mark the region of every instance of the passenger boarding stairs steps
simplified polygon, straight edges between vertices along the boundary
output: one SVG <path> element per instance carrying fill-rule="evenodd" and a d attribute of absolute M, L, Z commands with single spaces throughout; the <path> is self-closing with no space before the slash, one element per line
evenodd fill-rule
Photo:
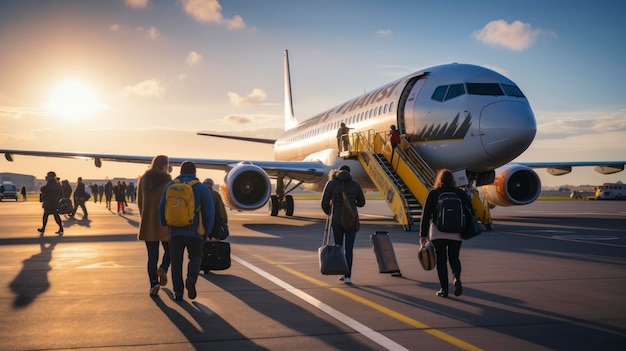
<path fill-rule="evenodd" d="M 410 151 L 414 151 L 406 139 L 402 138 L 401 143 L 393 153 L 390 144 L 386 142 L 386 136 L 372 132 L 367 133 L 361 132 L 353 138 L 353 156 L 357 157 L 366 172 L 389 206 L 395 218 L 406 230 L 410 230 L 412 224 L 419 220 L 423 203 L 434 178 L 432 170 L 424 163 L 418 155 L 413 155 Z M 422 165 L 413 165 L 420 160 Z"/>

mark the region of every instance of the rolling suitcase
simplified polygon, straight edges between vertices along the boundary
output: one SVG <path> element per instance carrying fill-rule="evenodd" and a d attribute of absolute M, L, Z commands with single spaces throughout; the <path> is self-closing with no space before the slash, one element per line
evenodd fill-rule
<path fill-rule="evenodd" d="M 230 249 L 230 245 L 228 242 L 221 241 L 217 242 L 205 242 L 203 245 L 203 251 L 201 267 L 200 269 L 206 274 L 211 270 L 224 270 L 230 268 L 231 264 Z"/>
<path fill-rule="evenodd" d="M 375 231 L 377 232 L 369 237 L 372 244 L 378 265 L 380 273 L 390 273 L 394 276 L 401 276 L 401 272 L 398 264 L 391 240 L 388 232 L 382 231 Z"/>

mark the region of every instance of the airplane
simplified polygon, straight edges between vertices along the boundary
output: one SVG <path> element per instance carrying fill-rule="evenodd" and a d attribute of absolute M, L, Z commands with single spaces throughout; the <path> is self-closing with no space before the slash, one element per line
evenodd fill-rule
<path fill-rule="evenodd" d="M 322 192 L 331 171 L 346 163 L 350 167 L 353 179 L 357 180 L 365 191 L 379 191 L 388 203 L 397 221 L 409 230 L 412 223 L 419 219 L 420 208 L 434 180 L 435 170 L 445 168 L 453 170 L 458 185 L 466 189 L 472 197 L 472 203 L 481 222 L 490 227 L 489 209 L 495 206 L 513 206 L 529 204 L 537 199 L 541 191 L 541 182 L 533 168 L 546 168 L 551 175 L 568 174 L 574 166 L 594 166 L 597 172 L 608 174 L 623 171 L 626 161 L 592 162 L 511 162 L 528 148 L 534 140 L 537 128 L 535 117 L 527 98 L 513 81 L 494 71 L 477 65 L 454 63 L 425 68 L 330 108 L 300 122 L 294 115 L 293 109 L 288 51 L 284 50 L 285 131 L 278 139 L 268 139 L 201 133 L 197 134 L 274 145 L 274 161 L 235 160 L 170 157 L 171 165 L 178 165 L 187 160 L 193 161 L 199 168 L 225 171 L 224 181 L 219 190 L 227 206 L 237 210 L 256 210 L 268 204 L 271 217 L 284 210 L 286 216 L 293 216 L 295 208 L 291 192 L 299 187 L 315 192 Z M 104 161 L 128 162 L 149 164 L 153 157 L 79 152 L 61 152 L 0 149 L 7 161 L 13 161 L 15 155 L 93 159 L 96 167 L 101 167 Z M 387 139 L 391 124 L 395 125 L 402 135 L 400 144 L 392 151 Z M 349 126 L 351 132 L 338 138 L 347 141 L 345 145 L 338 141 L 337 131 L 342 122 Z M 273 195 L 271 178 L 276 180 L 276 187 Z M 482 186 L 482 199 L 477 188 Z"/>

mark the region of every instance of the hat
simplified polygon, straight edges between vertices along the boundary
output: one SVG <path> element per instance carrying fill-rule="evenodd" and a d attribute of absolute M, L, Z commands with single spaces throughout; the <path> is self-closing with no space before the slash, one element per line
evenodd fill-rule
<path fill-rule="evenodd" d="M 213 179 L 209 178 L 205 178 L 207 179 L 204 179 L 203 183 L 209 183 L 211 185 L 215 184 L 214 183 Z"/>

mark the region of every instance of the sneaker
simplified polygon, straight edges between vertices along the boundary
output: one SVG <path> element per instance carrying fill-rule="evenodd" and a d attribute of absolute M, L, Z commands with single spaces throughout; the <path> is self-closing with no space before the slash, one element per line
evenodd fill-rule
<path fill-rule="evenodd" d="M 157 269 L 156 273 L 159 279 L 159 283 L 161 286 L 165 286 L 167 283 L 167 274 L 163 269 L 159 268 L 160 269 Z"/>
<path fill-rule="evenodd" d="M 183 299 L 183 292 L 181 291 L 176 291 L 174 295 L 174 299 L 177 301 L 182 301 Z"/>
<path fill-rule="evenodd" d="M 448 292 L 443 290 L 444 289 L 440 289 L 440 290 L 436 292 L 436 296 L 442 297 L 446 297 L 448 296 Z"/>
<path fill-rule="evenodd" d="M 455 289 L 454 294 L 455 296 L 459 296 L 462 295 L 463 290 L 462 288 L 462 284 L 460 280 L 455 279 L 454 283 Z"/>
<path fill-rule="evenodd" d="M 60 236 L 63 236 L 64 232 L 63 230 L 60 230 L 56 232 L 54 233 Z"/>
<path fill-rule="evenodd" d="M 186 283 L 186 287 L 188 291 L 188 297 L 193 300 L 194 299 L 196 298 L 197 294 L 197 292 L 194 284 Z"/>
<path fill-rule="evenodd" d="M 159 293 L 160 286 L 159 284 L 155 284 L 150 290 L 150 296 L 158 296 L 158 291 Z"/>
<path fill-rule="evenodd" d="M 351 284 L 351 278 L 349 277 L 345 277 L 344 279 L 344 283 L 347 284 Z"/>
<path fill-rule="evenodd" d="M 44 233 L 44 228 L 38 228 L 37 230 L 40 234 L 41 235 L 45 234 Z"/>
<path fill-rule="evenodd" d="M 344 281 L 345 277 L 345 275 L 341 275 L 339 278 L 340 281 Z"/>

